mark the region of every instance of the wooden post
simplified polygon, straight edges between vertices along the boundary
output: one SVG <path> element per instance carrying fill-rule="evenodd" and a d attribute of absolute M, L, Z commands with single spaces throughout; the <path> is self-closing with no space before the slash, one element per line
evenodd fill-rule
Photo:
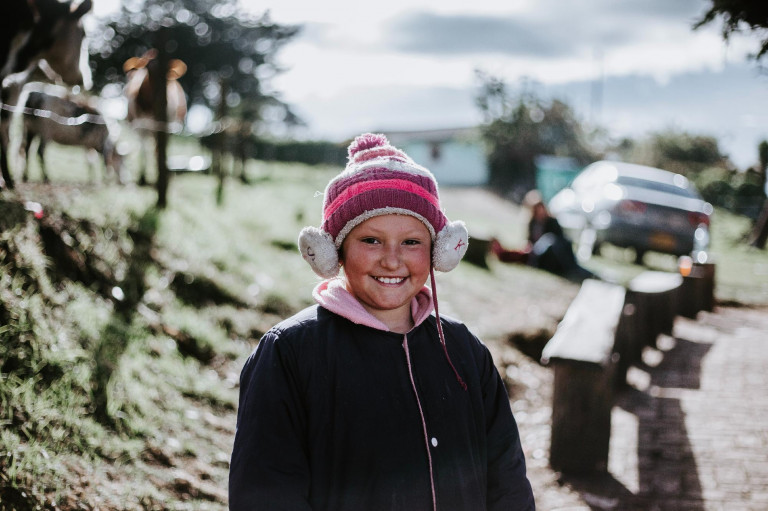
<path fill-rule="evenodd" d="M 636 326 L 643 330 L 641 335 L 645 345 L 655 346 L 658 335 L 662 333 L 671 334 L 674 324 L 674 319 L 677 314 L 679 290 L 683 282 L 683 278 L 677 273 L 646 271 L 631 280 L 628 286 L 627 301 L 635 305 L 638 315 Z"/>
<path fill-rule="evenodd" d="M 615 359 L 611 358 L 604 364 L 584 363 L 562 360 L 554 360 L 554 375 L 550 465 L 555 470 L 573 473 L 607 472 L 611 425 L 611 413 L 614 401 Z"/>
<path fill-rule="evenodd" d="M 167 193 L 169 178 L 167 162 L 168 123 L 167 100 L 167 77 L 169 66 L 169 60 L 166 47 L 167 39 L 167 31 L 162 28 L 156 34 L 156 45 L 158 53 L 156 58 L 157 72 L 149 74 L 152 83 L 152 87 L 155 92 L 154 103 L 154 117 L 156 130 L 155 134 L 156 144 L 157 178 L 156 187 L 158 195 L 157 208 L 164 209 L 167 205 Z"/>
<path fill-rule="evenodd" d="M 489 240 L 472 236 L 470 238 L 467 249 L 463 259 L 465 261 L 485 269 L 489 268 L 487 260 L 487 256 L 489 252 Z"/>
<path fill-rule="evenodd" d="M 713 263 L 694 263 L 693 268 L 694 271 L 703 281 L 702 310 L 710 312 L 714 310 L 716 300 L 715 297 L 715 289 L 716 265 Z"/>
<path fill-rule="evenodd" d="M 621 318 L 617 328 L 615 350 L 620 355 L 614 383 L 619 387 L 626 385 L 626 375 L 629 368 L 641 360 L 644 347 L 656 345 L 656 339 L 660 333 L 672 333 L 675 317 L 678 313 L 679 296 L 683 278 L 676 273 L 656 272 L 643 272 L 629 283 Z"/>
<path fill-rule="evenodd" d="M 542 352 L 542 362 L 550 364 L 554 367 L 554 382 L 550 463 L 553 469 L 576 473 L 605 472 L 607 468 L 611 423 L 611 412 L 614 400 L 614 383 L 618 356 L 613 353 L 616 331 L 623 308 L 625 291 L 623 287 L 594 280 L 586 279 L 555 333 Z"/>
<path fill-rule="evenodd" d="M 641 359 L 642 351 L 644 344 L 644 333 L 641 322 L 642 317 L 641 312 L 630 296 L 630 291 L 625 294 L 625 301 L 617 328 L 614 347 L 614 351 L 619 357 L 615 374 L 614 383 L 616 387 L 620 388 L 626 386 L 626 377 L 629 367 L 636 363 Z"/>
<path fill-rule="evenodd" d="M 678 306 L 679 314 L 688 318 L 695 319 L 699 311 L 704 310 L 712 312 L 714 310 L 715 300 L 715 274 L 716 267 L 714 263 L 693 263 L 690 268 L 689 273 L 683 277 L 683 281 L 678 302 Z"/>

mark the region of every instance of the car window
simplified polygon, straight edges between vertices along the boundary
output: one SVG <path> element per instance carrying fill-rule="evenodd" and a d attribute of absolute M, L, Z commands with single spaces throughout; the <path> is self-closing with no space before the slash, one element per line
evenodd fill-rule
<path fill-rule="evenodd" d="M 691 198 L 699 198 L 697 193 L 692 189 L 679 186 L 671 183 L 667 183 L 656 181 L 651 181 L 639 178 L 627 176 L 619 176 L 617 180 L 617 184 L 636 187 L 678 195 Z"/>

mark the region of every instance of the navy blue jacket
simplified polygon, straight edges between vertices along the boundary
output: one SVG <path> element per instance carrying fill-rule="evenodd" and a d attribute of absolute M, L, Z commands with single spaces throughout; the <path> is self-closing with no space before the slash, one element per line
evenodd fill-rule
<path fill-rule="evenodd" d="M 266 332 L 242 371 L 237 426 L 229 480 L 230 510 L 425 511 L 433 509 L 433 488 L 437 510 L 534 510 L 534 503 L 518 432 L 505 388 L 487 348 L 461 323 L 442 317 L 448 353 L 468 390 L 462 389 L 442 350 L 433 315 L 405 335 L 356 324 L 315 304 Z"/>

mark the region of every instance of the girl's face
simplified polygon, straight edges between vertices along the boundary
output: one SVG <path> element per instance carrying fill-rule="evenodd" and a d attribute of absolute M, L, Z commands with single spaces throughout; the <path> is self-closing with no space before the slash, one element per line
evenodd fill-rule
<path fill-rule="evenodd" d="M 403 331 L 403 325 L 412 326 L 410 304 L 412 299 L 423 287 L 428 277 L 431 265 L 431 239 L 429 231 L 421 221 L 409 215 L 388 214 L 370 218 L 354 228 L 347 236 L 342 244 L 341 258 L 346 280 L 346 289 L 375 317 L 382 321 L 394 331 Z"/>

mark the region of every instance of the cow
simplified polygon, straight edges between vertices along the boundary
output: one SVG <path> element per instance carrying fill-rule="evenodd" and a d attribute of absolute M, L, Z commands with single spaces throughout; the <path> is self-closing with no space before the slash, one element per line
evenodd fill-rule
<path fill-rule="evenodd" d="M 26 85 L 19 102 L 23 113 L 22 148 L 26 158 L 22 180 L 27 181 L 31 145 L 34 140 L 38 139 L 38 154 L 43 180 L 48 182 L 44 153 L 47 143 L 52 142 L 64 145 L 77 146 L 89 149 L 89 153 L 96 152 L 101 154 L 106 169 L 115 172 L 118 182 L 122 184 L 122 157 L 118 150 L 117 144 L 119 132 L 115 123 L 104 117 L 98 108 L 89 104 L 83 97 L 73 97 L 67 93 L 66 89 L 39 83 L 31 83 Z M 93 162 L 90 161 L 91 179 L 94 180 L 95 175 Z M 45 115 L 38 114 L 45 111 Z"/>
<path fill-rule="evenodd" d="M 124 89 L 124 94 L 128 103 L 126 119 L 137 131 L 140 137 L 144 139 L 140 155 L 141 159 L 139 183 L 145 183 L 146 165 L 149 140 L 155 129 L 168 129 L 163 126 L 157 127 L 154 111 L 155 92 L 153 84 L 154 78 L 159 71 L 158 67 L 157 50 L 151 49 L 142 56 L 129 58 L 122 67 L 127 76 L 127 82 Z M 186 73 L 187 67 L 185 63 L 178 59 L 170 59 L 166 77 L 167 122 L 169 126 L 176 126 L 177 131 L 183 125 L 187 112 L 187 106 L 186 97 L 183 89 L 177 80 Z"/>
<path fill-rule="evenodd" d="M 6 91 L 5 79 L 15 73 L 23 73 L 35 66 L 41 59 L 45 59 L 50 67 L 66 83 L 90 88 L 90 69 L 87 64 L 87 49 L 83 43 L 85 35 L 82 18 L 92 7 L 92 0 L 4 0 L 0 20 L 0 81 L 3 85 L 0 91 L 0 98 L 3 108 L 0 112 L 0 170 L 3 176 L 0 184 L 13 189 L 13 184 L 7 159 L 10 108 L 15 104 L 15 98 L 11 98 Z"/>

